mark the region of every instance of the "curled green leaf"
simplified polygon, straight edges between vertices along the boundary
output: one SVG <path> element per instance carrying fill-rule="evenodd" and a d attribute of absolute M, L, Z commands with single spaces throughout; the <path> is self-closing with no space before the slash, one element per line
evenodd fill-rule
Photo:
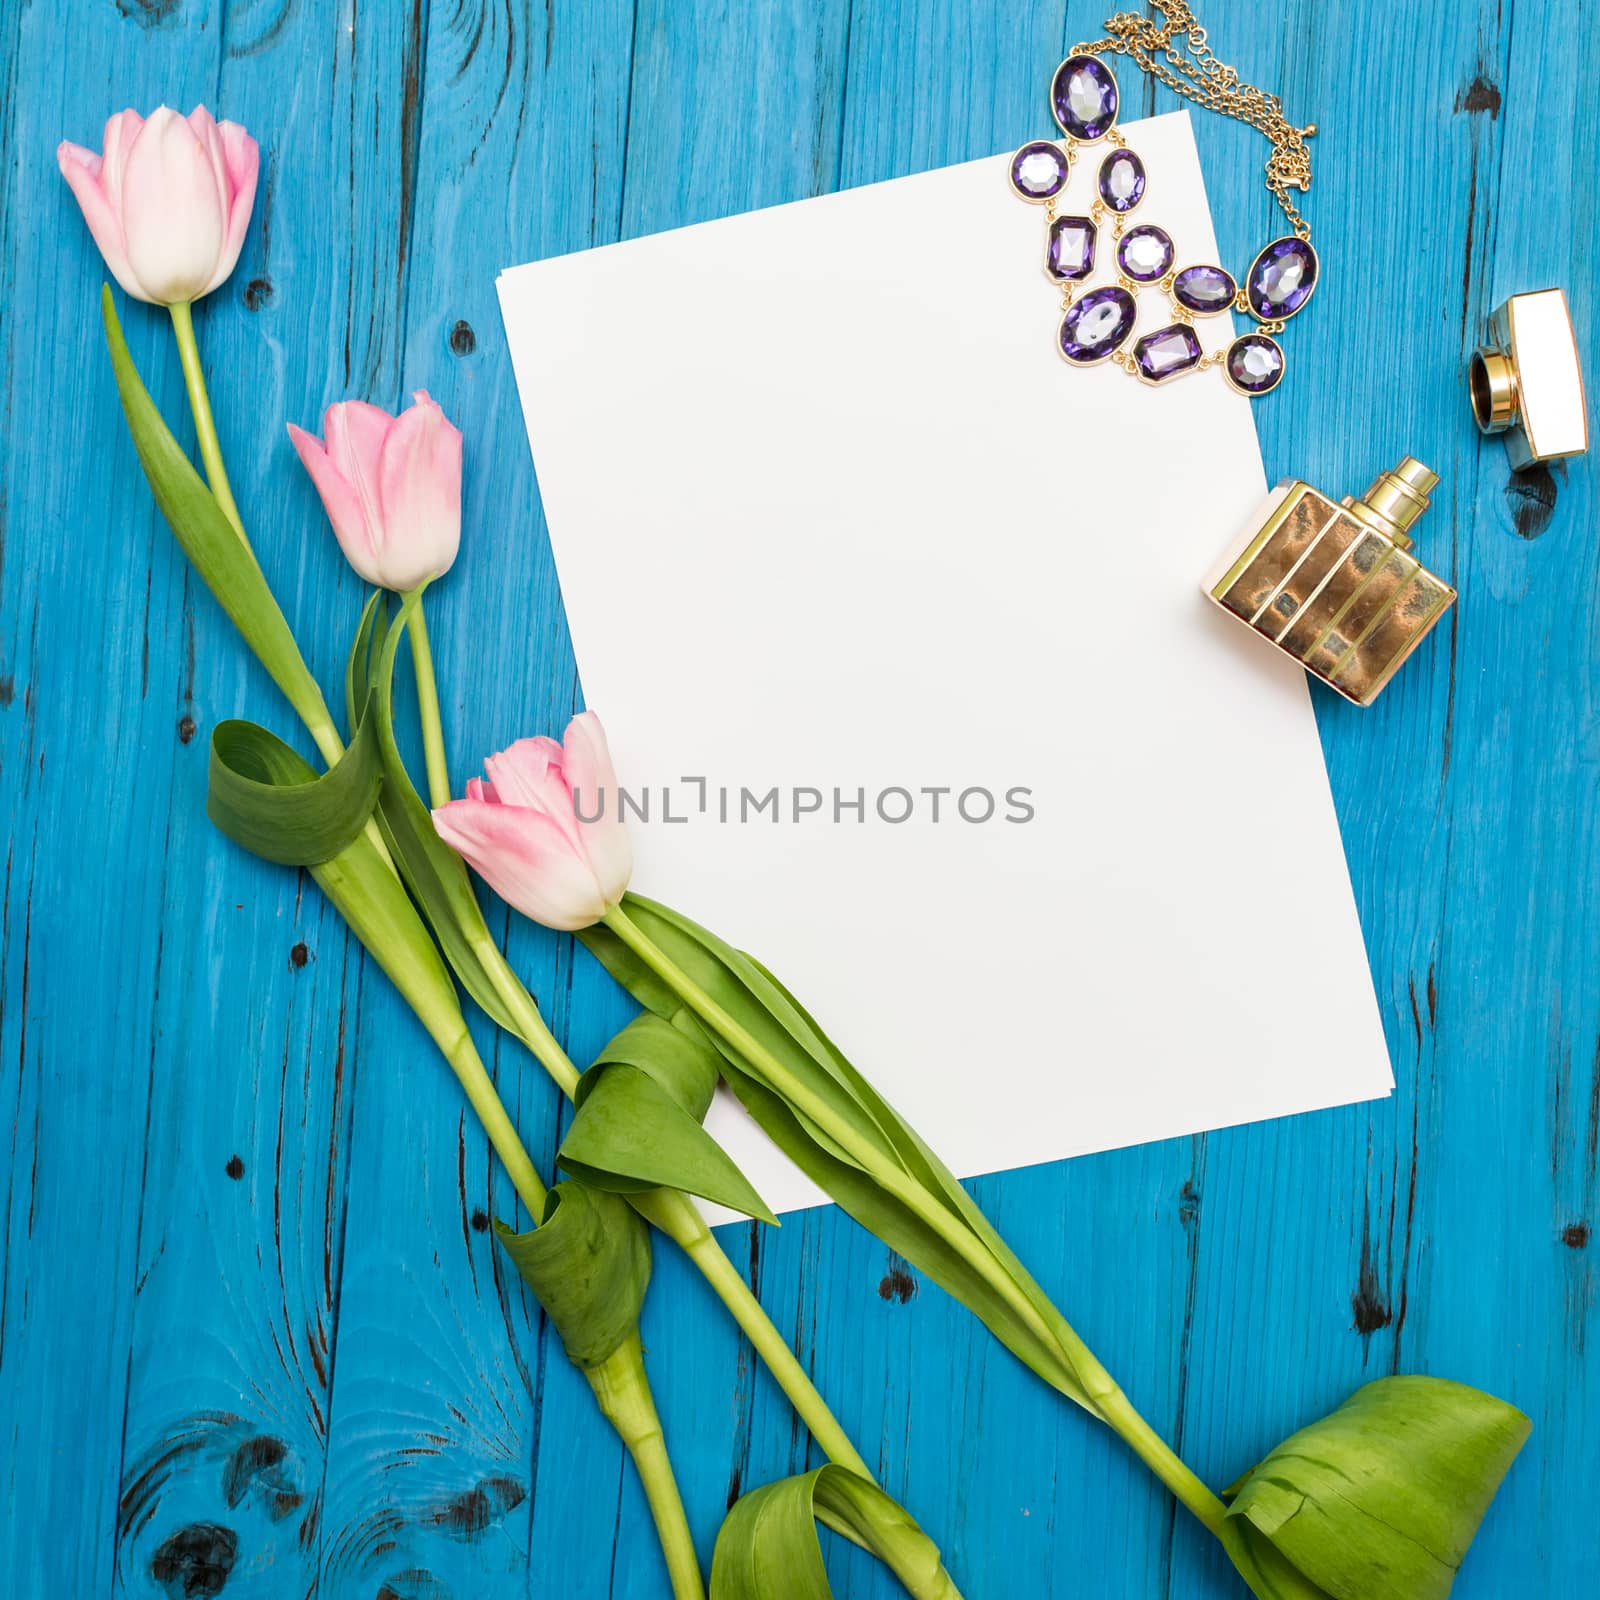
<path fill-rule="evenodd" d="M 595 1187 L 626 1195 L 664 1186 L 697 1195 L 773 1224 L 778 1221 L 747 1179 L 701 1124 L 718 1082 L 721 1058 L 689 1013 L 681 1012 L 670 1022 L 646 1011 L 611 1040 L 580 1081 L 577 1092 L 578 1109 L 558 1156 L 563 1169 Z"/>
<path fill-rule="evenodd" d="M 316 865 L 335 857 L 360 834 L 376 802 L 382 779 L 370 703 L 345 754 L 326 773 L 318 774 L 282 740 L 257 724 L 242 720 L 223 721 L 212 734 L 208 774 L 207 815 L 225 836 L 264 859 L 287 865 Z"/>
<path fill-rule="evenodd" d="M 906 1511 L 874 1484 L 840 1466 L 830 1463 L 807 1473 L 764 1485 L 744 1495 L 732 1508 L 717 1538 L 711 1574 L 711 1600 L 832 1600 L 816 1525 L 819 1520 L 854 1540 L 890 1568 L 914 1600 L 960 1600 L 959 1592 L 943 1565 L 937 1548 Z"/>
<path fill-rule="evenodd" d="M 619 1197 L 567 1179 L 550 1190 L 539 1226 L 520 1234 L 496 1220 L 497 1236 L 555 1326 L 570 1359 L 582 1369 L 600 1368 L 636 1329 L 650 1274 L 649 1231 L 644 1221 Z"/>
<path fill-rule="evenodd" d="M 1444 1600 L 1487 1508 L 1531 1428 L 1527 1416 L 1503 1401 L 1465 1385 L 1427 1376 L 1396 1376 L 1369 1383 L 1333 1412 L 1282 1442 L 1236 1487 L 1228 1517 L 1256 1553 L 1266 1544 L 1333 1600 Z"/>
<path fill-rule="evenodd" d="M 349 797 L 323 811 L 323 797 L 316 794 L 317 773 L 298 752 L 263 728 L 238 722 L 222 737 L 228 772 L 257 787 L 251 792 L 252 821 L 243 838 L 230 832 L 239 819 L 235 808 L 223 829 L 246 847 L 267 855 L 275 840 L 298 839 L 297 853 L 303 853 L 313 831 L 305 816 L 308 808 L 335 833 L 349 832 L 349 841 L 335 853 L 310 865 L 311 874 L 363 945 L 397 987 L 452 1062 L 466 1031 L 457 994 L 435 944 L 405 889 L 364 828 L 361 803 Z M 357 774 L 369 757 L 357 754 L 360 738 L 351 746 Z M 282 819 L 270 815 L 275 802 L 287 808 Z M 237 808 L 239 791 L 233 790 L 228 805 Z"/>

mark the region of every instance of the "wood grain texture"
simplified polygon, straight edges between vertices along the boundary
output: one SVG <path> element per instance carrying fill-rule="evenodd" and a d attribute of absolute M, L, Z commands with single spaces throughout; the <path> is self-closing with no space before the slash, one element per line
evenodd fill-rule
<path fill-rule="evenodd" d="M 221 717 L 289 718 L 188 572 L 138 481 L 93 314 L 101 268 L 52 158 L 60 137 L 91 144 L 112 109 L 203 100 L 263 138 L 263 189 L 238 273 L 197 318 L 226 451 L 264 563 L 325 684 L 334 686 L 359 596 L 280 431 L 350 393 L 390 405 L 426 386 L 468 434 L 467 543 L 431 614 L 453 765 L 570 712 L 579 690 L 493 293 L 501 266 L 984 155 L 1049 130 L 1044 86 L 1067 44 L 1098 31 L 1101 7 L 974 0 L 11 0 L 0 23 L 0 773 L 9 825 L 0 913 L 0 1572 L 16 1595 L 655 1600 L 667 1591 L 632 1474 L 486 1228 L 514 1205 L 448 1074 L 310 884 L 232 850 L 204 819 L 204 750 Z M 1399 1086 L 1393 1100 L 978 1181 L 979 1198 L 1154 1421 L 1215 1484 L 1372 1375 L 1420 1369 L 1480 1383 L 1524 1406 L 1536 1426 L 1457 1586 L 1461 1597 L 1589 1594 L 1600 1581 L 1593 1513 L 1600 989 L 1596 507 L 1589 463 L 1516 476 L 1472 428 L 1458 374 L 1487 312 L 1507 291 L 1564 282 L 1594 372 L 1600 40 L 1576 6 L 1421 0 L 1399 21 L 1379 0 L 1221 9 L 1209 18 L 1217 51 L 1320 127 L 1312 215 L 1327 280 L 1290 346 L 1291 382 L 1256 410 L 1268 467 L 1340 493 L 1412 450 L 1444 475 L 1422 546 L 1463 592 L 1457 612 L 1370 712 L 1318 696 L 1319 719 Z M 967 1316 L 847 1221 L 812 1212 L 778 1232 L 728 1228 L 723 1238 L 885 1480 L 939 1539 L 968 1596 L 1188 1599 L 1238 1593 L 1205 1542 L 1112 1438 L 1042 1389 Z M 645 1323 L 653 1375 L 702 1554 L 731 1495 L 817 1457 L 699 1279 L 661 1248 Z M 576 1057 L 586 1060 L 628 1013 L 588 957 L 497 912 L 493 923 Z M 1224 261 L 1242 264 L 1272 227 L 1254 134 L 1196 117 Z M 555 1097 L 529 1058 L 482 1036 L 528 1144 L 547 1164 L 561 1127 Z M 181 381 L 160 319 L 128 309 L 132 349 L 168 416 L 182 416 Z M 841 1596 L 886 1597 L 893 1587 L 855 1551 L 829 1552 Z M 649 499 L 622 459 L 607 492 Z M 638 315 L 671 315 L 641 283 Z"/>

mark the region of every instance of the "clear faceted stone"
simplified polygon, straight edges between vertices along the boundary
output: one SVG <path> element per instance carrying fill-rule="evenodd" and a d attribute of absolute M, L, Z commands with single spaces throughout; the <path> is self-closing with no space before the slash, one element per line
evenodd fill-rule
<path fill-rule="evenodd" d="M 1057 122 L 1071 137 L 1082 141 L 1092 141 L 1103 137 L 1115 123 L 1119 98 L 1115 77 L 1102 61 L 1092 56 L 1075 56 L 1063 62 L 1052 84 L 1052 102 Z"/>
<path fill-rule="evenodd" d="M 1252 310 L 1264 320 L 1285 318 L 1294 314 L 1306 303 L 1315 285 L 1319 261 L 1311 244 L 1296 237 L 1287 237 L 1271 242 L 1257 257 L 1251 268 L 1247 282 L 1247 294 Z"/>
<path fill-rule="evenodd" d="M 1142 161 L 1132 150 L 1120 149 L 1109 154 L 1101 165 L 1098 176 L 1098 188 L 1102 199 L 1109 208 L 1119 213 L 1131 211 L 1141 200 L 1145 189 L 1146 175 Z"/>
<path fill-rule="evenodd" d="M 1075 302 L 1063 318 L 1060 333 L 1061 352 L 1071 361 L 1086 363 L 1104 359 L 1120 346 L 1132 331 L 1137 315 L 1137 306 L 1132 294 L 1119 286 L 1109 286 L 1089 291 Z"/>
<path fill-rule="evenodd" d="M 1220 267 L 1209 265 L 1197 265 L 1183 269 L 1174 280 L 1173 293 L 1179 304 L 1198 314 L 1209 314 L 1227 309 L 1233 302 L 1236 292 L 1236 286 L 1230 274 Z"/>
<path fill-rule="evenodd" d="M 1090 218 L 1079 216 L 1058 217 L 1051 225 L 1048 240 L 1046 269 L 1051 277 L 1064 281 L 1077 280 L 1088 276 L 1093 269 L 1097 239 L 1095 226 Z"/>
<path fill-rule="evenodd" d="M 1023 146 L 1015 155 L 1011 167 L 1011 182 L 1019 192 L 1032 199 L 1047 199 L 1060 192 L 1066 181 L 1068 169 L 1066 159 L 1061 149 L 1052 143 L 1040 141 Z"/>
<path fill-rule="evenodd" d="M 1161 228 L 1147 225 L 1132 230 L 1124 236 L 1118 247 L 1118 262 L 1128 277 L 1140 282 L 1153 282 L 1163 277 L 1172 264 L 1174 249 L 1170 236 Z"/>
<path fill-rule="evenodd" d="M 1142 375 L 1153 382 L 1159 382 L 1193 368 L 1202 357 L 1202 349 L 1193 328 L 1180 323 L 1151 333 L 1140 339 L 1134 347 L 1134 359 Z"/>

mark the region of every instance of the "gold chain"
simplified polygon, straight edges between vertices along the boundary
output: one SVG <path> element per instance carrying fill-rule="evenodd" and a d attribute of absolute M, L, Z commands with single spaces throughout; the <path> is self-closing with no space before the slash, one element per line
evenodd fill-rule
<path fill-rule="evenodd" d="M 1140 68 L 1163 81 L 1180 96 L 1256 127 L 1273 145 L 1265 167 L 1265 182 L 1299 238 L 1309 242 L 1312 229 L 1290 196 L 1289 189 L 1308 190 L 1311 183 L 1311 158 L 1307 142 L 1316 132 L 1315 123 L 1299 128 L 1285 118 L 1279 97 L 1243 82 L 1235 69 L 1216 60 L 1187 0 L 1152 0 L 1164 20 L 1160 25 L 1140 13 L 1121 12 L 1107 20 L 1107 37 L 1077 45 L 1070 54 L 1120 53 L 1131 57 Z"/>

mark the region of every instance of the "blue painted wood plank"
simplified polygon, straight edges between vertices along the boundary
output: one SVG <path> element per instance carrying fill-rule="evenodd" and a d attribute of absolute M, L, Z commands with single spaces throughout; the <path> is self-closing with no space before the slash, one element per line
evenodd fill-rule
<path fill-rule="evenodd" d="M 433 612 L 457 772 L 497 742 L 562 720 L 578 691 L 492 292 L 501 265 L 993 152 L 1048 127 L 1043 85 L 1067 43 L 1098 31 L 1098 9 L 874 1 L 733 8 L 701 0 L 520 5 L 74 2 L 0 15 L 0 247 L 4 286 L 0 770 L 12 823 L 0 928 L 0 1127 L 6 1159 L 0 1285 L 0 1416 L 12 1579 L 20 1592 L 155 1594 L 234 1541 L 224 1593 L 660 1595 L 665 1585 L 620 1453 L 478 1224 L 510 1202 L 425 1041 L 311 892 L 227 848 L 203 821 L 204 737 L 221 715 L 288 719 L 177 557 L 138 484 L 99 347 L 92 291 L 101 273 L 50 154 L 62 133 L 88 143 L 116 104 L 214 99 L 272 147 L 262 198 L 238 276 L 200 318 L 227 450 L 271 577 L 331 685 L 358 598 L 277 430 L 349 392 L 391 403 L 425 384 L 469 432 L 468 543 Z M 1377 94 L 1353 87 L 1348 63 L 1385 51 L 1394 22 L 1370 0 L 1210 19 L 1217 51 L 1321 128 L 1310 212 L 1329 268 L 1315 311 L 1293 330 L 1291 382 L 1257 410 L 1268 468 L 1351 491 L 1407 449 L 1446 475 L 1420 545 L 1463 589 L 1458 615 L 1370 713 L 1318 700 L 1325 746 L 1399 1082 L 1393 1101 L 981 1181 L 979 1197 L 1147 1412 L 1215 1483 L 1366 1378 L 1393 1369 L 1449 1372 L 1517 1398 L 1537 1426 L 1456 1592 L 1584 1592 L 1600 1574 L 1583 1498 L 1593 1465 L 1597 933 L 1584 921 L 1595 862 L 1595 560 L 1588 467 L 1515 478 L 1470 427 L 1458 370 L 1501 294 L 1565 274 L 1593 372 L 1595 41 L 1569 3 L 1534 11 L 1433 0 L 1407 20 L 1428 41 Z M 957 1308 L 833 1214 L 723 1235 L 886 1481 L 941 1539 L 968 1594 L 1221 1595 L 1238 1591 L 1194 1530 L 1106 1433 L 1046 1393 Z M 813 1459 L 784 1406 L 701 1285 L 664 1249 L 645 1322 L 658 1392 L 703 1550 L 730 1492 Z M 500 918 L 511 952 L 582 1061 L 627 1014 L 585 955 Z M 1241 264 L 1272 227 L 1255 134 L 1196 116 L 1221 244 Z M 553 1148 L 557 1107 L 536 1066 L 506 1047 L 494 1067 L 533 1148 Z M 178 418 L 182 393 L 158 319 L 134 307 L 129 336 L 161 403 Z M 841 1594 L 894 1592 L 859 1556 L 836 1551 Z M 81 431 L 78 458 L 43 451 L 35 418 Z M 1552 211 L 1535 171 L 1568 197 Z M 1420 158 L 1396 186 L 1395 151 Z"/>
<path fill-rule="evenodd" d="M 115 77 L 131 100 L 208 95 L 217 60 L 208 42 L 151 35 L 124 63 L 129 31 L 108 7 L 84 12 L 67 53 L 50 9 L 9 7 L 3 24 L 6 140 L 4 525 L 7 579 L 0 614 L 4 651 L 3 763 L 9 828 L 4 946 L 5 1196 L 0 1382 L 5 1398 L 0 1492 L 17 1528 L 7 1539 L 7 1575 L 18 1592 L 105 1593 L 111 1587 L 125 1410 L 140 1273 L 159 1241 L 140 1232 L 149 1140 L 155 1079 L 186 1066 L 163 1034 L 164 1000 L 186 990 L 203 1008 L 207 990 L 169 960 L 162 909 L 189 864 L 174 852 L 174 807 L 189 808 L 202 750 L 183 746 L 180 729 L 195 687 L 189 575 L 147 502 L 124 492 L 137 466 L 122 437 L 96 320 L 100 269 L 55 169 L 54 148 L 63 135 L 95 144 L 108 111 L 102 86 Z M 134 319 L 133 350 L 158 385 L 177 376 L 160 330 Z M 245 675 L 230 661 L 222 681 L 242 688 Z"/>

